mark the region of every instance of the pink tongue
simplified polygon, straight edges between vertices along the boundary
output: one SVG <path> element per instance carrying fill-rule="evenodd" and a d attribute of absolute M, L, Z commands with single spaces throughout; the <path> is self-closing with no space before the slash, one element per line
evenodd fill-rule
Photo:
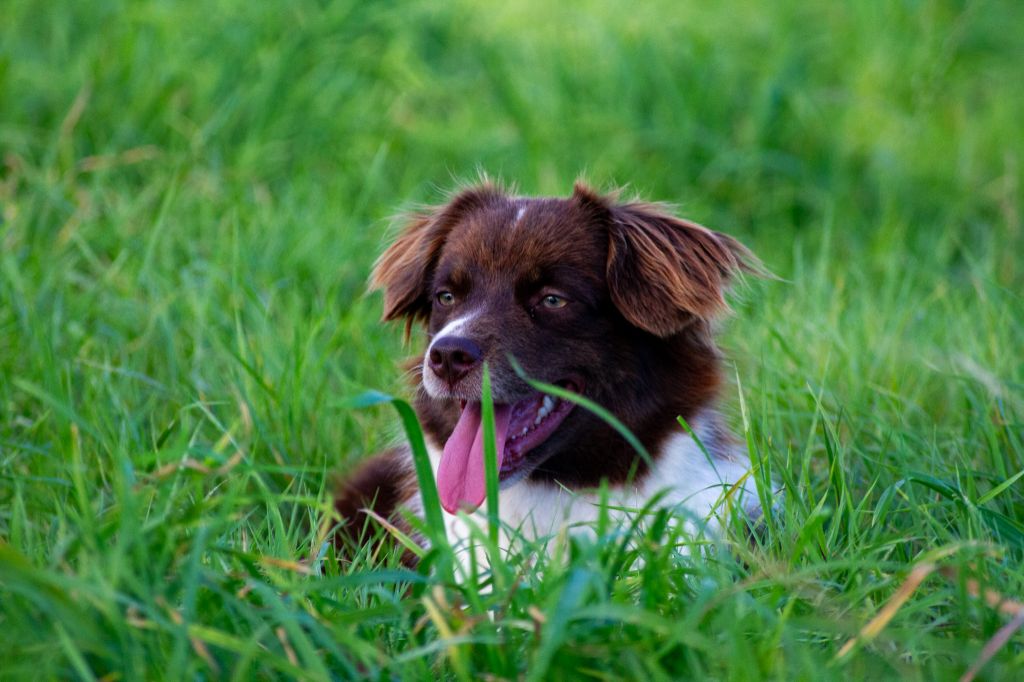
<path fill-rule="evenodd" d="M 437 484 L 442 506 L 448 512 L 454 514 L 462 507 L 471 512 L 482 504 L 486 495 L 485 470 L 483 448 L 484 440 L 480 402 L 467 403 L 453 432 L 445 445 L 437 473 Z M 497 465 L 500 471 L 504 450 L 505 440 L 511 414 L 511 406 L 495 404 L 495 426 Z"/>

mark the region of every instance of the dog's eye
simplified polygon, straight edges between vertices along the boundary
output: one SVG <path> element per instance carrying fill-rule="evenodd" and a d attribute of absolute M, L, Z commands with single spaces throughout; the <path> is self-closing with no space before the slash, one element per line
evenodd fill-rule
<path fill-rule="evenodd" d="M 452 292 L 448 291 L 442 291 L 437 293 L 436 299 L 440 305 L 445 306 L 452 306 L 455 302 L 455 296 Z"/>
<path fill-rule="evenodd" d="M 542 302 L 545 308 L 552 309 L 557 309 L 565 307 L 568 301 L 563 297 L 553 294 L 548 294 L 542 298 Z"/>

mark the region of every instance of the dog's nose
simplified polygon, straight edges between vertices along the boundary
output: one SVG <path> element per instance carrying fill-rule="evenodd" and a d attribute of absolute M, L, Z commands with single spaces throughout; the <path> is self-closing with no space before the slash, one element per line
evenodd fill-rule
<path fill-rule="evenodd" d="M 481 361 L 482 352 L 479 346 L 469 339 L 463 337 L 449 336 L 444 336 L 437 339 L 431 344 L 428 356 L 428 363 L 431 370 L 440 378 L 452 386 L 463 378 Z"/>

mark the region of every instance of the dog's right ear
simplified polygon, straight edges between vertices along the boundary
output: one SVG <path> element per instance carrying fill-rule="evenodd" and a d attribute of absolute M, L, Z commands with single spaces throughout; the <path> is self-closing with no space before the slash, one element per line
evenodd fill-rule
<path fill-rule="evenodd" d="M 427 277 L 438 257 L 447 235 L 447 230 L 443 230 L 437 223 L 437 209 L 413 214 L 399 236 L 376 261 L 370 280 L 370 291 L 384 290 L 384 303 L 383 320 L 388 321 L 404 317 L 411 321 L 426 315 L 429 311 L 426 289 L 428 285 Z"/>
<path fill-rule="evenodd" d="M 406 226 L 395 241 L 379 258 L 375 264 L 370 280 L 370 291 L 384 290 L 384 305 L 383 320 L 388 321 L 404 318 L 408 326 L 418 319 L 425 319 L 431 311 L 430 289 L 434 271 L 451 229 L 469 213 L 486 205 L 503 196 L 498 188 L 488 183 L 459 192 L 445 205 L 423 209 L 411 215 Z"/>

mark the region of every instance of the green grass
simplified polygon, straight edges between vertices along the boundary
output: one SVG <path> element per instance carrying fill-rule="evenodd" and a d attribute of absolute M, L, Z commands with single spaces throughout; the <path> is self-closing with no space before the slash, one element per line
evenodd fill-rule
<path fill-rule="evenodd" d="M 1024 593 L 1024 238 L 1022 228 L 1024 9 L 1014 0 L 823 3 L 740 0 L 712 3 L 411 2 L 38 2 L 5 0 L 0 15 L 0 678 L 459 678 L 958 679 L 1010 617 L 971 595 L 975 584 L 1020 601 Z M 496 564 L 493 575 L 455 585 L 444 577 L 451 553 L 439 546 L 416 575 L 369 551 L 339 563 L 328 545 L 330 476 L 401 435 L 399 415 L 387 407 L 352 409 L 367 388 L 401 395 L 401 330 L 377 324 L 380 301 L 362 293 L 393 213 L 418 201 L 438 201 L 457 178 L 474 177 L 478 168 L 516 183 L 523 193 L 566 194 L 581 171 L 601 188 L 625 184 L 647 198 L 676 202 L 684 215 L 741 237 L 781 278 L 741 290 L 722 338 L 732 362 L 725 406 L 760 469 L 786 489 L 758 547 L 748 547 L 736 528 L 701 559 L 679 551 L 695 542 L 655 513 L 631 530 L 600 523 L 593 537 L 556 542 L 549 560 L 528 544 Z M 1019 679 L 1024 673 L 1024 636 L 1018 631 L 980 670 L 984 679 Z M 937 565 L 873 637 L 838 655 L 906 581 Z"/>

